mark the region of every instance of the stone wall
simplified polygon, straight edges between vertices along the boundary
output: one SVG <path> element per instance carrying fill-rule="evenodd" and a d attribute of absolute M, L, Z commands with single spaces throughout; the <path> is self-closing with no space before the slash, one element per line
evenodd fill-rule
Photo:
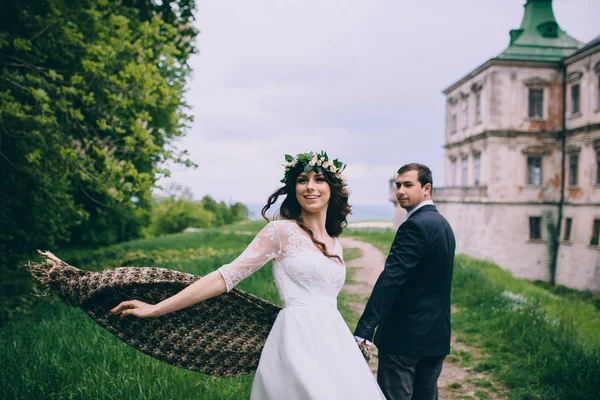
<path fill-rule="evenodd" d="M 436 202 L 439 212 L 450 222 L 456 237 L 458 254 L 466 254 L 475 258 L 488 260 L 511 272 L 517 277 L 532 280 L 549 280 L 550 250 L 548 242 L 549 237 L 547 229 L 550 214 L 555 221 L 557 214 L 557 206 L 497 204 L 485 203 L 475 204 Z M 572 207 L 565 210 L 567 216 L 574 219 L 570 241 L 561 241 L 556 283 L 581 290 L 600 291 L 600 252 L 596 246 L 589 246 L 592 229 L 593 216 L 598 212 L 596 207 Z M 542 240 L 529 239 L 529 216 L 542 216 Z"/>
<path fill-rule="evenodd" d="M 566 286 L 581 289 L 590 290 L 596 292 L 600 292 L 600 247 L 590 245 L 591 238 L 593 230 L 593 223 L 594 219 L 600 219 L 600 207 L 592 205 L 583 206 L 565 206 L 564 213 L 565 218 L 572 218 L 572 223 L 571 240 L 567 241 L 561 240 L 558 261 L 557 282 Z M 561 239 L 564 239 L 564 233 L 565 225 L 563 222 L 563 232 L 561 232 Z"/>

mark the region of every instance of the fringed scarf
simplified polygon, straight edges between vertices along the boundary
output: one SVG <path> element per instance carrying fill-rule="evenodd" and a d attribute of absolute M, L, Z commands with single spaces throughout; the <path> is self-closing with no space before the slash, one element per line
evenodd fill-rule
<path fill-rule="evenodd" d="M 48 289 L 47 294 L 56 293 L 65 303 L 81 308 L 99 325 L 131 346 L 157 359 L 172 365 L 218 377 L 232 377 L 250 374 L 256 371 L 262 349 L 280 308 L 273 304 L 237 289 L 178 311 L 153 318 L 121 317 L 108 312 L 122 301 L 136 299 L 151 304 L 155 304 L 177 293 L 201 277 L 168 269 L 145 267 L 122 267 L 95 272 L 81 270 L 67 264 L 49 252 L 40 252 L 46 261 L 25 266 L 34 279 Z"/>

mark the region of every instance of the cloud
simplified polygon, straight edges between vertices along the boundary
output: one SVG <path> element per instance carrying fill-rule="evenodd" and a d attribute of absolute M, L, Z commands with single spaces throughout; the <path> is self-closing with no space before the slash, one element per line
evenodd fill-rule
<path fill-rule="evenodd" d="M 322 0 L 318 2 L 259 0 L 199 0 L 197 15 L 199 53 L 189 60 L 194 72 L 187 95 L 195 120 L 187 136 L 180 141 L 180 148 L 188 148 L 199 169 L 174 168 L 171 180 L 189 186 L 197 198 L 208 193 L 219 200 L 261 202 L 278 187 L 282 174 L 283 155 L 322 149 L 346 162 L 354 204 L 388 204 L 388 181 L 400 165 L 415 161 L 429 165 L 435 177 L 443 177 L 444 104 L 443 89 L 504 49 L 508 44 L 508 30 L 519 27 L 522 17 L 524 0 L 468 0 L 421 2 L 343 0 Z M 562 28 L 583 42 L 598 34 L 595 16 L 600 14 L 600 3 L 594 0 L 555 0 L 555 13 Z"/>

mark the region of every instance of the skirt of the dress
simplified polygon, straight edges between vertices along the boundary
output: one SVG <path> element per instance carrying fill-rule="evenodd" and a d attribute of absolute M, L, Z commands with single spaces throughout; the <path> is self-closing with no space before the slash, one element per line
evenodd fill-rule
<path fill-rule="evenodd" d="M 364 359 L 348 327 L 337 309 L 331 306 L 297 305 L 284 308 L 279 314 L 265 344 L 256 373 L 251 396 L 251 400 L 334 399 L 350 400 L 355 399 L 385 399 L 368 365 Z"/>

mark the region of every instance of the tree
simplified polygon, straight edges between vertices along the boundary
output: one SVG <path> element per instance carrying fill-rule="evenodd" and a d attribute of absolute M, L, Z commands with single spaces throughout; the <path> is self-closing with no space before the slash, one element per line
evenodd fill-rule
<path fill-rule="evenodd" d="M 151 200 L 150 191 L 160 177 L 170 173 L 163 166 L 168 162 L 193 166 L 186 153 L 172 146 L 174 139 L 182 136 L 191 118 L 186 112 L 188 106 L 183 98 L 186 80 L 190 71 L 186 59 L 195 52 L 194 41 L 197 31 L 192 25 L 194 1 L 160 2 L 149 0 L 24 0 L 17 2 L 3 2 L 0 6 L 0 172 L 0 265 L 11 264 L 35 248 L 45 248 L 68 242 L 88 245 L 107 244 L 140 236 L 142 227 L 149 223 Z"/>
<path fill-rule="evenodd" d="M 233 222 L 247 220 L 249 217 L 250 212 L 247 206 L 246 207 L 243 203 L 237 202 L 230 206 L 230 210 L 232 217 Z"/>
<path fill-rule="evenodd" d="M 156 236 L 181 232 L 187 228 L 191 227 L 198 228 L 206 228 L 214 226 L 216 219 L 216 215 L 204 209 L 201 203 L 192 201 L 182 198 L 169 197 L 155 205 L 152 217 L 152 223 L 149 229 L 149 235 Z"/>

